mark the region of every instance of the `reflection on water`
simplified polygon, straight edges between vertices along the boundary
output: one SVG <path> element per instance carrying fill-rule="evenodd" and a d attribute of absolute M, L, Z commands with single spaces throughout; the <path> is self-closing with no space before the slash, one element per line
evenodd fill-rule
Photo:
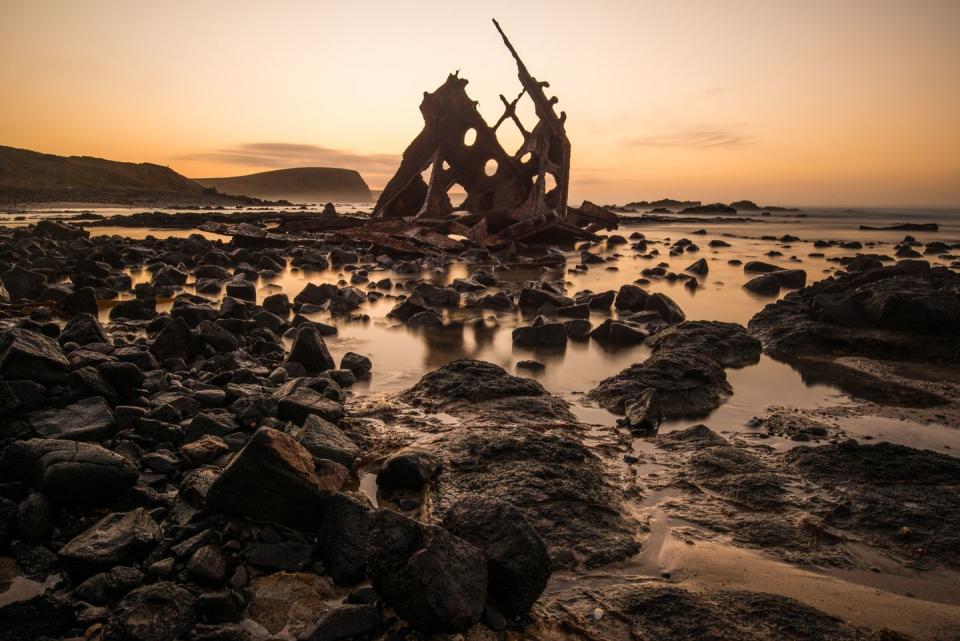
<path fill-rule="evenodd" d="M 710 269 L 695 291 L 684 286 L 682 280 L 651 279 L 644 287 L 653 292 L 665 292 L 678 303 L 690 320 L 717 320 L 745 324 L 757 311 L 777 298 L 755 296 L 741 287 L 752 275 L 744 273 L 742 265 L 728 262 L 758 260 L 806 270 L 809 283 L 827 276 L 839 267 L 831 258 L 853 255 L 858 252 L 837 247 L 814 248 L 812 243 L 771 241 L 788 233 L 809 241 L 820 238 L 862 241 L 864 253 L 894 254 L 892 244 L 902 240 L 904 232 L 858 231 L 859 223 L 886 224 L 906 217 L 881 213 L 868 221 L 816 211 L 803 220 L 789 214 L 752 224 L 684 224 L 656 227 L 626 225 L 616 232 L 626 237 L 639 231 L 660 255 L 643 258 L 627 246 L 585 245 L 567 251 L 569 269 L 578 263 L 581 249 L 600 255 L 607 259 L 584 272 L 549 270 L 537 267 L 497 271 L 500 280 L 518 285 L 524 281 L 543 278 L 565 280 L 569 296 L 581 290 L 608 291 L 643 278 L 642 269 L 665 263 L 669 271 L 680 273 L 699 258 L 705 258 Z M 549 390 L 574 402 L 580 417 L 591 422 L 612 423 L 615 417 L 592 407 L 582 394 L 604 379 L 649 355 L 645 346 L 610 349 L 594 341 L 570 342 L 563 352 L 530 351 L 512 346 L 511 330 L 530 321 L 517 313 L 497 313 L 472 309 L 449 310 L 443 313 L 450 326 L 441 330 L 412 330 L 385 317 L 404 290 L 397 288 L 386 298 L 365 304 L 359 311 L 370 317 L 366 322 L 332 317 L 325 312 L 309 317 L 338 326 L 339 334 L 326 340 L 335 358 L 350 350 L 369 356 L 374 361 L 373 378 L 352 388 L 355 394 L 394 392 L 414 384 L 424 373 L 459 358 L 474 358 L 493 362 L 514 373 L 518 360 L 537 359 L 547 367 L 533 375 Z M 740 430 L 746 421 L 770 405 L 786 403 L 803 409 L 843 403 L 847 398 L 829 385 L 804 383 L 799 374 L 788 366 L 765 357 L 756 365 L 727 373 L 735 394 L 719 409 L 703 419 L 718 428 Z M 258 300 L 280 291 L 294 298 L 308 282 L 346 284 L 351 272 L 332 269 L 310 272 L 288 267 L 281 275 L 258 281 Z M 395 284 L 423 276 L 441 285 L 471 274 L 473 267 L 457 263 L 442 270 L 416 276 L 370 271 L 371 281 L 389 276 Z M 94 234 L 120 234 L 136 238 L 186 236 L 199 231 L 107 228 L 90 228 Z M 950 219 L 939 233 L 913 233 L 922 242 L 937 240 L 950 242 L 960 236 L 960 226 Z M 681 238 L 689 238 L 701 249 L 674 257 L 669 256 L 670 244 Z M 142 270 L 130 273 L 135 283 L 149 281 L 149 272 Z M 592 312 L 591 320 L 596 326 L 609 313 Z M 709 247 L 709 240 L 723 239 L 730 247 Z M 665 430 L 690 425 L 690 421 L 666 423 Z M 480 314 L 486 319 L 484 325 L 466 324 Z M 171 300 L 158 303 L 159 311 L 169 310 Z M 209 238 L 227 241 L 225 237 L 204 233 Z M 102 320 L 108 320 L 108 304 L 102 311 Z M 926 257 L 946 265 L 950 260 Z"/>

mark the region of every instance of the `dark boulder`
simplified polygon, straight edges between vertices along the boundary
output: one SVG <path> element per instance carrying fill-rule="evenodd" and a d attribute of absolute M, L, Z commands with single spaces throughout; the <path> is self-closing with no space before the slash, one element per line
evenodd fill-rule
<path fill-rule="evenodd" d="M 56 341 L 42 334 L 19 328 L 14 328 L 0 334 L 0 374 L 7 380 L 23 379 L 44 384 L 60 383 L 66 380 L 70 363 L 64 355 Z"/>
<path fill-rule="evenodd" d="M 635 285 L 631 285 L 627 284 L 622 286 L 618 292 L 613 306 L 619 311 L 643 311 L 646 307 L 647 300 L 650 296 L 647 291 Z"/>
<path fill-rule="evenodd" d="M 317 374 L 329 370 L 335 369 L 336 365 L 320 333 L 313 326 L 305 325 L 297 329 L 290 352 L 287 358 L 287 362 L 300 363 L 309 374 Z"/>
<path fill-rule="evenodd" d="M 480 620 L 487 594 L 487 563 L 481 552 L 475 547 L 440 527 L 423 524 L 389 510 L 378 510 L 368 542 L 368 573 L 375 589 L 388 605 L 417 630 L 428 633 L 456 632 L 465 630 Z"/>
<path fill-rule="evenodd" d="M 111 513 L 96 522 L 88 529 L 72 539 L 58 551 L 58 555 L 61 562 L 73 578 L 84 578 L 99 572 L 107 571 L 118 565 L 128 565 L 145 557 L 162 539 L 161 528 L 144 508 L 138 508 L 126 513 Z"/>
<path fill-rule="evenodd" d="M 321 468 L 316 466 L 312 455 L 287 434 L 265 427 L 255 432 L 248 442 L 216 479 L 207 493 L 207 504 L 212 510 L 235 514 L 258 520 L 270 521 L 295 528 L 315 529 L 323 520 L 324 505 L 327 499 L 341 488 L 347 476 L 346 469 L 332 462 Z"/>
<path fill-rule="evenodd" d="M 321 554 L 325 572 L 339 584 L 346 585 L 358 583 L 366 578 L 366 547 L 374 512 L 367 499 L 362 499 L 339 491 L 327 501 L 320 535 L 322 543 Z"/>
<path fill-rule="evenodd" d="M 75 623 L 75 613 L 70 601 L 62 597 L 51 594 L 42 594 L 24 600 L 11 602 L 0 607 L 0 641 L 37 641 L 43 639 L 51 639 L 64 638 L 67 631 Z"/>
<path fill-rule="evenodd" d="M 656 389 L 665 418 L 704 416 L 719 406 L 733 391 L 720 364 L 708 356 L 686 349 L 657 351 L 643 363 L 631 365 L 616 375 L 605 379 L 589 392 L 589 396 L 600 403 L 602 407 L 619 414 L 624 413 L 628 402 L 638 398 L 649 388 Z"/>
<path fill-rule="evenodd" d="M 512 340 L 515 345 L 531 348 L 562 349 L 567 345 L 567 335 L 563 324 L 548 322 L 544 317 L 539 316 L 528 326 L 515 328 L 512 333 Z"/>
<path fill-rule="evenodd" d="M 27 482 L 35 489 L 42 492 L 53 501 L 62 505 L 101 506 L 108 505 L 132 486 L 139 476 L 137 469 L 125 458 L 98 445 L 67 440 L 51 439 L 32 439 L 11 443 L 0 455 L 0 474 L 11 479 Z"/>
<path fill-rule="evenodd" d="M 310 415 L 315 415 L 329 421 L 337 421 L 344 416 L 343 406 L 339 403 L 328 398 L 319 392 L 307 387 L 298 387 L 289 393 L 279 398 L 277 402 L 277 416 L 282 419 L 291 421 L 302 426 Z"/>
<path fill-rule="evenodd" d="M 33 300 L 41 296 L 47 285 L 47 277 L 42 273 L 25 269 L 18 264 L 0 275 L 0 280 L 13 301 Z"/>
<path fill-rule="evenodd" d="M 327 459 L 343 465 L 348 468 L 352 467 L 353 463 L 360 455 L 360 448 L 338 427 L 318 415 L 313 414 L 306 417 L 302 427 L 296 433 L 296 437 L 299 443 L 317 459 Z"/>
<path fill-rule="evenodd" d="M 98 396 L 84 399 L 61 409 L 54 408 L 35 411 L 26 416 L 32 430 L 40 436 L 47 438 L 86 441 L 101 441 L 112 433 L 116 422 L 113 413 L 104 398 Z"/>
<path fill-rule="evenodd" d="M 117 641 L 179 641 L 186 638 L 198 617 L 197 600 L 189 590 L 170 582 L 159 582 L 154 584 L 140 587 L 130 592 L 111 609 L 109 620 L 111 638 Z"/>
<path fill-rule="evenodd" d="M 58 304 L 60 311 L 69 316 L 72 316 L 83 313 L 94 315 L 98 313 L 97 299 L 93 287 L 86 286 L 78 288 L 60 300 Z"/>
<path fill-rule="evenodd" d="M 653 335 L 647 342 L 654 352 L 687 349 L 708 356 L 716 361 L 724 367 L 742 367 L 755 363 L 759 360 L 762 349 L 760 341 L 750 335 L 744 327 L 738 324 L 713 321 L 686 321 L 681 324 L 669 327 Z"/>
<path fill-rule="evenodd" d="M 77 343 L 82 346 L 94 343 L 108 343 L 110 342 L 102 326 L 96 317 L 88 313 L 82 313 L 75 316 L 66 323 L 61 332 L 59 339 L 60 344 L 64 345 L 69 342 Z"/>
<path fill-rule="evenodd" d="M 446 512 L 443 523 L 449 531 L 477 547 L 486 558 L 489 582 L 489 597 L 510 617 L 524 615 L 544 590 L 551 573 L 551 561 L 544 543 L 521 511 L 506 501 L 480 497 L 470 497 L 459 502 Z"/>
<path fill-rule="evenodd" d="M 372 362 L 368 357 L 352 352 L 346 352 L 341 359 L 340 368 L 351 371 L 355 376 L 359 380 L 369 377 L 372 367 Z"/>
<path fill-rule="evenodd" d="M 365 637 L 376 631 L 383 624 L 383 617 L 379 607 L 374 604 L 348 604 L 339 606 L 323 613 L 300 638 L 304 641 L 338 641 Z"/>
<path fill-rule="evenodd" d="M 434 478 L 440 471 L 442 464 L 439 458 L 430 451 L 415 447 L 407 447 L 389 456 L 383 463 L 377 479 L 377 484 L 386 489 L 419 489 Z"/>
<path fill-rule="evenodd" d="M 644 307 L 644 311 L 653 311 L 658 312 L 665 323 L 672 324 L 679 323 L 685 321 L 685 315 L 679 306 L 668 296 L 662 293 L 654 293 L 647 298 Z"/>

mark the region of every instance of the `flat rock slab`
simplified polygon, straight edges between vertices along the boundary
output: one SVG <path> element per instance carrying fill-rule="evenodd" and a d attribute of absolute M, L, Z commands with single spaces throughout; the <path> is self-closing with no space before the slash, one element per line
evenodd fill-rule
<path fill-rule="evenodd" d="M 103 440 L 110 435 L 116 423 L 115 418 L 107 402 L 101 397 L 91 397 L 60 409 L 50 409 L 40 410 L 30 413 L 27 418 L 31 428 L 40 436 L 47 438 L 87 441 Z"/>

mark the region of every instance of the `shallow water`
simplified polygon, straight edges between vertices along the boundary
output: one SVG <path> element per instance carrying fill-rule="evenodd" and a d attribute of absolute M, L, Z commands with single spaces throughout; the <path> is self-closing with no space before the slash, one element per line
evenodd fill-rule
<path fill-rule="evenodd" d="M 960 237 L 960 215 L 926 212 L 912 214 L 881 212 L 853 219 L 850 215 L 813 210 L 806 219 L 790 214 L 768 218 L 756 223 L 677 224 L 654 227 L 631 224 L 623 226 L 616 232 L 626 237 L 637 231 L 644 234 L 651 248 L 657 248 L 661 255 L 652 259 L 640 257 L 626 245 L 614 247 L 583 245 L 567 252 L 569 269 L 579 262 L 579 250 L 585 248 L 610 260 L 583 273 L 535 268 L 498 271 L 500 279 L 515 283 L 542 278 L 566 280 L 568 296 L 582 290 L 606 291 L 641 278 L 641 270 L 667 262 L 669 271 L 680 273 L 701 256 L 709 262 L 709 272 L 694 292 L 678 281 L 653 280 L 645 287 L 652 292 L 664 292 L 676 301 L 691 320 L 717 320 L 746 324 L 755 313 L 778 297 L 760 297 L 741 287 L 753 275 L 744 273 L 742 266 L 727 264 L 731 259 L 764 261 L 807 271 L 808 284 L 827 276 L 839 267 L 828 258 L 864 253 L 893 254 L 893 245 L 904 237 L 904 232 L 858 231 L 859 223 L 883 225 L 898 221 L 934 221 L 942 224 L 942 231 L 911 233 L 921 242 L 936 240 L 955 243 Z M 516 372 L 516 361 L 533 358 L 547 365 L 544 371 L 523 374 L 537 378 L 548 390 L 572 401 L 576 415 L 588 422 L 612 424 L 617 417 L 592 406 L 583 394 L 604 378 L 648 357 L 649 351 L 644 346 L 610 349 L 594 341 L 569 343 L 563 352 L 535 351 L 512 346 L 511 330 L 530 321 L 519 313 L 484 312 L 489 329 L 453 328 L 439 332 L 412 330 L 385 317 L 404 290 L 395 288 L 389 297 L 364 305 L 359 311 L 369 316 L 369 321 L 350 321 L 324 313 L 310 315 L 313 319 L 338 325 L 340 334 L 326 340 L 335 358 L 350 350 L 372 357 L 374 368 L 372 378 L 353 387 L 354 395 L 390 393 L 412 385 L 424 374 L 458 358 L 475 358 L 495 363 Z M 848 402 L 846 395 L 830 385 L 805 383 L 799 373 L 789 366 L 764 356 L 758 364 L 726 372 L 735 392 L 724 405 L 699 421 L 721 430 L 746 430 L 744 423 L 770 405 L 788 401 L 790 405 L 806 410 Z M 258 281 L 258 300 L 281 291 L 293 299 L 308 282 L 346 283 L 351 272 L 329 269 L 317 273 L 288 268 L 280 276 Z M 92 226 L 91 233 L 143 237 L 187 236 L 199 230 L 163 230 Z M 455 263 L 440 273 L 422 274 L 439 285 L 469 275 L 473 267 Z M 818 239 L 861 240 L 863 250 L 835 248 L 815 249 L 810 241 Z M 699 245 L 701 250 L 670 258 L 669 245 L 682 237 Z M 396 284 L 416 277 L 384 271 L 370 271 L 371 281 L 390 276 Z M 467 320 L 477 313 L 474 309 L 445 311 L 448 320 Z M 760 238 L 790 234 L 801 237 L 802 241 L 783 243 Z M 687 420 L 667 422 L 662 429 L 679 429 L 693 423 Z M 731 247 L 709 248 L 709 240 L 724 239 Z M 133 273 L 135 283 L 150 280 L 146 270 Z M 590 319 L 595 325 L 609 314 L 593 312 Z M 951 261 L 931 256 L 926 259 L 946 265 Z M 226 238 L 204 232 L 204 236 L 222 241 Z M 108 320 L 108 308 L 102 309 L 102 320 Z M 770 251 L 781 252 L 780 256 L 767 256 Z M 158 308 L 168 309 L 169 301 Z"/>

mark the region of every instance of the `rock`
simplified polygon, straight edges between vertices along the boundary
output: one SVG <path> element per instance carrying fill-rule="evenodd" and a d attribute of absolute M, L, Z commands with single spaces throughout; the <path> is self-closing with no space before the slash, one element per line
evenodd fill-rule
<path fill-rule="evenodd" d="M 98 606 L 105 606 L 121 598 L 134 589 L 143 584 L 144 576 L 141 571 L 133 567 L 119 566 L 108 571 L 93 575 L 76 587 L 74 594 L 76 598 Z"/>
<path fill-rule="evenodd" d="M 41 594 L 24 600 L 11 602 L 0 607 L 0 641 L 38 641 L 44 639 L 64 638 L 64 634 L 75 622 L 74 610 L 69 600 L 52 594 Z"/>
<path fill-rule="evenodd" d="M 378 510 L 368 545 L 368 573 L 375 589 L 385 602 L 412 626 L 425 633 L 457 632 L 465 630 L 480 620 L 487 592 L 487 563 L 481 552 L 471 545 L 440 527 L 422 524 L 389 510 Z"/>
<path fill-rule="evenodd" d="M 557 310 L 557 316 L 568 318 L 575 318 L 588 319 L 590 316 L 590 309 L 588 304 L 585 303 L 581 304 L 577 304 L 572 306 L 559 308 Z"/>
<path fill-rule="evenodd" d="M 11 443 L 0 455 L 0 472 L 4 477 L 26 482 L 56 503 L 63 505 L 100 506 L 108 505 L 134 484 L 139 475 L 135 467 L 124 458 L 98 445 L 67 440 L 49 439 L 32 439 Z"/>
<path fill-rule="evenodd" d="M 534 360 L 521 360 L 516 363 L 517 369 L 524 369 L 532 371 L 541 371 L 545 370 L 546 366 L 544 363 Z"/>
<path fill-rule="evenodd" d="M 323 338 L 313 326 L 304 325 L 297 329 L 291 349 L 286 362 L 295 362 L 303 366 L 309 374 L 318 374 L 328 370 L 336 369 L 336 365 L 327 348 Z"/>
<path fill-rule="evenodd" d="M 649 293 L 645 290 L 637 286 L 628 284 L 622 286 L 618 292 L 613 306 L 619 311 L 641 311 L 645 309 Z"/>
<path fill-rule="evenodd" d="M 583 340 L 588 339 L 593 328 L 591 324 L 588 320 L 582 319 L 574 319 L 572 320 L 564 321 L 563 324 L 564 329 L 571 340 Z"/>
<path fill-rule="evenodd" d="M 437 370 L 424 375 L 419 382 L 401 395 L 407 400 L 430 406 L 441 406 L 452 401 L 463 401 L 476 402 L 520 396 L 538 396 L 547 394 L 541 384 L 528 378 L 513 376 L 497 365 L 481 361 L 463 359 L 451 362 Z"/>
<path fill-rule="evenodd" d="M 509 617 L 524 615 L 544 590 L 551 573 L 551 561 L 544 543 L 521 511 L 506 501 L 480 497 L 469 497 L 459 502 L 446 512 L 443 525 L 452 533 L 477 547 L 487 559 L 489 596 Z"/>
<path fill-rule="evenodd" d="M 180 452 L 188 462 L 194 465 L 199 465 L 214 462 L 220 457 L 229 452 L 230 448 L 223 439 L 217 436 L 208 434 L 181 447 Z"/>
<path fill-rule="evenodd" d="M 685 268 L 685 271 L 695 274 L 702 277 L 706 276 L 709 271 L 709 266 L 706 259 L 702 258 Z"/>
<path fill-rule="evenodd" d="M 372 521 L 373 511 L 368 501 L 340 492 L 333 496 L 327 503 L 324 518 L 324 523 L 320 533 L 322 543 L 321 550 L 323 564 L 327 574 L 339 584 L 348 585 L 363 581 L 366 577 L 366 546 Z"/>
<path fill-rule="evenodd" d="M 632 429 L 647 433 L 656 431 L 664 417 L 664 412 L 660 404 L 658 392 L 653 388 L 647 388 L 640 393 L 639 397 L 625 402 L 625 415 L 628 426 Z"/>
<path fill-rule="evenodd" d="M 288 318 L 291 310 L 291 304 L 286 294 L 282 293 L 277 293 L 264 298 L 262 305 L 265 310 L 283 319 Z"/>
<path fill-rule="evenodd" d="M 522 289 L 519 294 L 518 305 L 522 310 L 537 310 L 546 305 L 550 305 L 556 308 L 572 306 L 574 302 L 571 298 L 540 289 L 527 288 Z"/>
<path fill-rule="evenodd" d="M 277 543 L 265 543 L 259 542 L 248 545 L 246 551 L 247 560 L 253 565 L 273 570 L 295 571 L 304 570 L 310 563 L 313 551 L 310 545 L 293 541 L 285 541 Z"/>
<path fill-rule="evenodd" d="M 243 300 L 254 302 L 256 301 L 256 288 L 255 284 L 247 280 L 242 276 L 232 278 L 226 281 L 225 285 L 227 295 Z"/>
<path fill-rule="evenodd" d="M 372 633 L 382 625 L 383 618 L 378 606 L 370 604 L 358 604 L 356 605 L 343 605 L 323 613 L 301 638 L 305 641 L 339 641 L 345 639 L 351 639 Z"/>
<path fill-rule="evenodd" d="M 435 440 L 430 446 L 443 454 L 444 470 L 428 487 L 430 509 L 441 517 L 458 502 L 475 496 L 508 501 L 521 510 L 548 547 L 553 567 L 562 568 L 594 567 L 629 558 L 639 551 L 635 521 L 625 516 L 622 492 L 606 480 L 600 459 L 568 428 L 550 429 L 559 420 L 567 421 L 563 425 L 575 425 L 574 420 L 545 410 L 542 397 L 525 396 L 512 399 L 499 400 L 486 405 L 485 412 L 499 405 L 508 404 L 504 419 L 499 413 L 492 418 L 493 423 L 480 426 L 465 418 L 463 426 Z M 507 430 L 499 427 L 508 421 L 512 422 Z"/>
<path fill-rule="evenodd" d="M 26 269 L 16 264 L 15 266 L 0 274 L 0 278 L 11 300 L 16 301 L 33 300 L 38 298 L 47 286 L 47 278 L 44 274 Z"/>
<path fill-rule="evenodd" d="M 115 418 L 109 406 L 102 397 L 91 397 L 60 409 L 48 409 L 35 411 L 28 415 L 27 419 L 33 431 L 44 438 L 63 439 L 85 441 L 101 441 L 111 434 L 115 425 Z"/>
<path fill-rule="evenodd" d="M 642 363 L 632 365 L 614 376 L 605 379 L 589 392 L 589 397 L 599 402 L 601 406 L 613 412 L 621 414 L 625 412 L 627 403 L 640 397 L 649 387 L 656 390 L 665 418 L 694 417 L 706 415 L 721 404 L 733 391 L 728 382 L 722 367 L 713 359 L 692 350 L 679 349 L 659 351 Z"/>
<path fill-rule="evenodd" d="M 804 287 L 806 283 L 806 271 L 798 269 L 784 269 L 771 272 L 770 275 L 778 281 L 781 287 L 791 289 L 798 289 Z"/>
<path fill-rule="evenodd" d="M 681 324 L 669 327 L 653 335 L 647 342 L 653 352 L 686 349 L 708 356 L 724 367 L 742 367 L 758 362 L 762 351 L 762 346 L 759 340 L 750 335 L 744 327 L 738 324 L 713 321 L 686 321 Z"/>
<path fill-rule="evenodd" d="M 72 316 L 79 314 L 83 314 L 98 315 L 98 310 L 97 301 L 94 289 L 88 286 L 76 289 L 59 301 L 58 307 L 65 315 Z"/>
<path fill-rule="evenodd" d="M 81 238 L 88 238 L 90 233 L 79 227 L 51 220 L 41 220 L 36 223 L 35 232 L 37 236 L 49 238 L 62 241 L 69 241 Z"/>
<path fill-rule="evenodd" d="M 781 270 L 781 267 L 760 261 L 749 261 L 743 265 L 744 272 L 765 273 L 769 273 Z"/>
<path fill-rule="evenodd" d="M 187 578 L 198 583 L 219 585 L 225 581 L 230 570 L 230 560 L 219 545 L 204 545 L 194 552 L 187 564 L 186 570 Z"/>
<path fill-rule="evenodd" d="M 173 359 L 189 360 L 200 351 L 199 346 L 199 341 L 182 318 L 174 318 L 167 323 L 154 340 L 149 352 L 161 363 Z"/>
<path fill-rule="evenodd" d="M 417 314 L 428 311 L 426 307 L 407 299 L 397 304 L 387 313 L 387 317 L 396 319 L 404 323 Z"/>
<path fill-rule="evenodd" d="M 126 513 L 111 513 L 101 519 L 84 532 L 72 539 L 57 552 L 61 562 L 72 577 L 86 577 L 96 573 L 109 570 L 117 565 L 126 565 L 140 560 L 160 542 L 162 534 L 159 526 L 144 508 L 139 508 Z"/>
<path fill-rule="evenodd" d="M 244 447 L 218 477 L 209 490 L 206 499 L 211 509 L 239 515 L 258 520 L 271 521 L 294 528 L 316 529 L 322 521 L 325 500 L 342 487 L 347 475 L 346 469 L 331 462 L 328 467 L 317 470 L 311 454 L 289 436 L 271 428 L 264 427 L 257 430 Z"/>
<path fill-rule="evenodd" d="M 601 324 L 591 331 L 590 336 L 596 340 L 607 343 L 610 345 L 623 346 L 634 345 L 643 343 L 649 335 L 649 334 L 643 326 L 629 321 L 620 321 L 607 318 Z"/>
<path fill-rule="evenodd" d="M 111 610 L 109 622 L 111 638 L 121 641 L 179 641 L 186 638 L 198 616 L 196 599 L 188 590 L 173 583 L 162 581 L 157 583 L 140 587 L 130 592 Z"/>
<path fill-rule="evenodd" d="M 49 537 L 55 525 L 56 511 L 49 499 L 41 493 L 35 491 L 18 504 L 16 513 L 17 527 L 21 535 L 28 540 L 41 541 Z"/>
<path fill-rule="evenodd" d="M 134 299 L 119 302 L 110 309 L 110 319 L 145 320 L 151 320 L 157 315 L 155 299 Z"/>
<path fill-rule="evenodd" d="M 67 322 L 62 331 L 59 338 L 60 345 L 64 345 L 70 342 L 76 343 L 80 345 L 87 345 L 93 343 L 109 343 L 110 341 L 98 320 L 90 314 L 83 313 L 75 316 Z"/>
<path fill-rule="evenodd" d="M 685 321 L 685 315 L 678 305 L 669 297 L 665 294 L 661 293 L 654 293 L 648 297 L 644 306 L 644 310 L 649 311 L 654 311 L 660 314 L 664 322 L 671 324 L 679 323 Z"/>
<path fill-rule="evenodd" d="M 779 295 L 781 285 L 780 281 L 776 278 L 774 273 L 770 273 L 758 276 L 746 282 L 742 287 L 753 293 L 762 296 L 775 296 Z"/>
<path fill-rule="evenodd" d="M 187 282 L 188 275 L 182 271 L 171 265 L 166 265 L 154 273 L 150 283 L 155 287 L 172 286 L 182 286 Z"/>
<path fill-rule="evenodd" d="M 515 328 L 512 333 L 513 344 L 533 348 L 562 349 L 566 346 L 567 340 L 566 330 L 562 324 L 547 322 L 544 317 L 538 316 L 530 326 Z"/>
<path fill-rule="evenodd" d="M 330 421 L 336 421 L 344 417 L 343 406 L 318 392 L 306 387 L 298 387 L 288 394 L 278 399 L 277 404 L 277 416 L 283 420 L 288 420 L 301 425 L 313 414 Z"/>
<path fill-rule="evenodd" d="M 360 448 L 336 426 L 315 414 L 306 417 L 302 427 L 297 434 L 297 441 L 317 459 L 328 459 L 344 466 L 349 469 L 360 455 Z"/>
<path fill-rule="evenodd" d="M 197 327 L 197 334 L 199 339 L 217 351 L 222 352 L 231 352 L 235 351 L 239 348 L 240 343 L 236 336 L 218 324 L 205 319 L 199 323 Z"/>
<path fill-rule="evenodd" d="M 19 328 L 14 328 L 0 334 L 0 372 L 5 380 L 28 380 L 44 384 L 61 383 L 66 380 L 70 363 L 64 355 L 56 341 L 42 334 Z"/>
<path fill-rule="evenodd" d="M 590 636 L 600 639 L 648 639 L 662 641 L 781 641 L 788 639 L 807 639 L 821 641 L 876 641 L 900 637 L 899 633 L 886 631 L 877 633 L 859 628 L 793 599 L 778 595 L 738 590 L 688 590 L 654 581 L 643 583 L 612 582 L 601 586 L 577 586 L 544 600 L 545 615 L 562 627 L 580 625 L 589 626 Z"/>
<path fill-rule="evenodd" d="M 436 455 L 422 448 L 408 447 L 396 452 L 388 457 L 383 463 L 377 478 L 378 486 L 388 489 L 407 489 L 418 490 L 435 477 L 440 471 L 442 464 Z"/>
<path fill-rule="evenodd" d="M 341 359 L 340 368 L 353 372 L 357 379 L 361 380 L 369 377 L 372 366 L 372 362 L 368 357 L 352 352 L 346 352 Z"/>
<path fill-rule="evenodd" d="M 333 587 L 328 578 L 322 578 L 312 573 L 299 573 L 277 572 L 269 575 L 254 578 L 249 584 L 250 602 L 247 614 L 250 618 L 264 628 L 272 635 L 279 635 L 285 628 L 292 635 L 298 635 L 317 618 L 317 613 L 324 611 L 328 606 L 326 601 L 334 596 Z"/>
<path fill-rule="evenodd" d="M 763 342 L 766 349 L 776 354 L 792 355 L 807 354 L 845 354 L 925 362 L 956 362 L 956 355 L 960 353 L 960 295 L 960 275 L 941 267 L 932 268 L 925 261 L 901 261 L 897 264 L 861 272 L 842 274 L 789 294 L 773 305 L 769 305 L 753 317 L 748 326 L 749 331 Z"/>
<path fill-rule="evenodd" d="M 294 299 L 295 304 L 303 305 L 304 304 L 321 305 L 334 295 L 337 295 L 339 290 L 336 285 L 326 283 L 320 284 L 308 283 L 304 288 Z"/>

